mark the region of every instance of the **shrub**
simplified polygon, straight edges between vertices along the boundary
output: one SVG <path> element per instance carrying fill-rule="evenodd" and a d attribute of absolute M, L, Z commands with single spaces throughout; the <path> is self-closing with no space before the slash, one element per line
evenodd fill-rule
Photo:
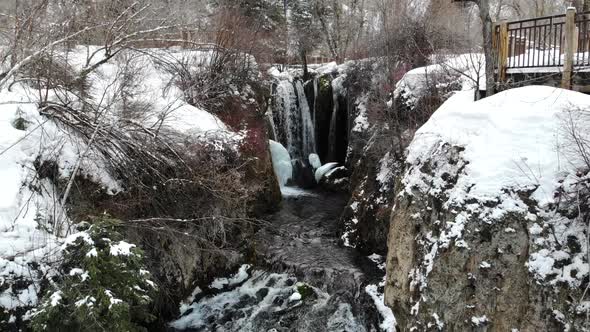
<path fill-rule="evenodd" d="M 32 327 L 34 331 L 145 331 L 143 326 L 156 318 L 148 311 L 156 289 L 155 284 L 148 279 L 150 273 L 144 270 L 142 252 L 133 245 L 122 241 L 122 236 L 118 231 L 119 221 L 104 217 L 96 220 L 89 227 L 87 223 L 84 230 L 69 237 L 62 247 L 63 256 L 58 275 L 53 279 L 49 290 L 43 298 L 40 305 L 32 314 Z"/>

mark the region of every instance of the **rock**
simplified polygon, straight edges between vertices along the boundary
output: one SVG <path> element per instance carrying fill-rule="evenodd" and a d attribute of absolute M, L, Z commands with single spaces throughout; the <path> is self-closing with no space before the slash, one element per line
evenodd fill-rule
<path fill-rule="evenodd" d="M 320 179 L 319 186 L 323 189 L 333 192 L 342 193 L 347 193 L 349 189 L 349 182 L 350 184 L 349 176 L 349 172 L 347 168 L 343 166 L 339 166 L 331 170 L 324 176 Z"/>

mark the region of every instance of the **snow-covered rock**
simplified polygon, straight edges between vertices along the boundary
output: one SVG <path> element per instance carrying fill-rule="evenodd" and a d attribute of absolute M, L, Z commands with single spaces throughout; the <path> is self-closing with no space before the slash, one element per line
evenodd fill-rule
<path fill-rule="evenodd" d="M 427 66 L 415 68 L 407 72 L 397 84 L 394 93 L 395 98 L 402 97 L 409 106 L 414 106 L 419 98 L 427 96 L 430 87 L 439 89 L 456 84 L 458 88 L 464 91 L 471 91 L 471 99 L 474 95 L 473 89 L 485 90 L 486 85 L 485 74 L 485 59 L 482 53 L 468 53 L 453 56 L 443 55 L 433 58 L 433 64 Z"/>
<path fill-rule="evenodd" d="M 337 167 L 339 163 L 335 162 L 329 162 L 331 163 L 327 163 L 316 169 L 315 174 L 315 181 L 319 183 L 322 178 L 330 171 Z"/>
<path fill-rule="evenodd" d="M 417 131 L 407 151 L 407 168 L 400 180 L 403 187 L 397 199 L 391 219 L 385 300 L 393 309 L 402 329 L 442 322 L 447 329 L 468 330 L 475 326 L 491 325 L 496 330 L 552 330 L 583 326 L 583 317 L 576 314 L 576 305 L 565 298 L 581 298 L 589 272 L 584 234 L 588 229 L 576 206 L 585 207 L 588 193 L 588 164 L 572 139 L 572 128 L 581 142 L 588 142 L 590 123 L 587 112 L 590 107 L 590 97 L 580 93 L 548 87 L 532 86 L 505 91 L 474 103 L 472 91 L 458 92 L 434 113 L 430 120 Z M 546 320 L 543 312 L 549 309 L 564 314 L 560 319 Z M 443 316 L 436 310 L 447 307 Z"/>

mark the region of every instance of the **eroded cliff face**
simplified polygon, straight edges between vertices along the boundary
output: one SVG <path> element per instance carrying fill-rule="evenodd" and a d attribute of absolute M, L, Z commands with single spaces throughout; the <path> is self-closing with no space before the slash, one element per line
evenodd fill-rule
<path fill-rule="evenodd" d="M 538 104 L 526 110 L 527 92 L 532 98 L 540 91 L 516 91 L 471 105 L 464 116 L 458 109 L 462 104 L 456 99 L 442 107 L 417 134 L 409 148 L 406 169 L 398 178 L 399 187 L 390 221 L 385 292 L 385 303 L 394 311 L 400 331 L 414 330 L 475 331 L 534 331 L 587 330 L 588 299 L 584 293 L 588 286 L 588 261 L 586 254 L 587 221 L 584 217 L 587 206 L 586 185 L 588 177 L 584 167 L 557 167 L 551 156 L 553 139 L 560 134 L 557 116 L 564 104 L 559 101 L 548 106 Z M 488 107 L 514 113 L 510 108 L 518 108 L 521 113 L 512 119 L 511 125 L 519 130 L 502 130 L 508 122 L 493 121 L 502 115 L 489 112 Z M 463 121 L 478 124 L 468 131 L 470 124 L 458 124 L 455 120 L 447 122 L 445 116 L 460 114 Z M 496 141 L 483 150 L 479 143 L 491 130 Z M 520 170 L 517 163 L 538 165 L 534 172 Z M 518 131 L 520 142 L 506 139 Z M 481 119 L 495 126 L 479 126 Z M 536 126 L 543 128 L 542 132 L 532 133 Z M 572 94 L 566 104 L 580 96 Z M 528 119 L 528 115 L 537 117 L 535 121 Z M 527 146 L 537 150 L 530 154 Z M 575 164 L 573 155 L 568 160 Z"/>

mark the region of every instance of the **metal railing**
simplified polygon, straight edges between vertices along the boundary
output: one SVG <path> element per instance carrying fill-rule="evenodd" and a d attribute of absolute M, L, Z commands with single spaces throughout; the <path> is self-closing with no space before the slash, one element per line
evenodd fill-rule
<path fill-rule="evenodd" d="M 541 67 L 562 66 L 561 45 L 563 40 L 565 20 L 566 15 L 558 15 L 554 16 L 544 17 L 511 22 L 507 22 L 508 48 L 506 68 L 524 68 Z M 501 25 L 496 25 L 495 37 L 499 45 L 501 35 L 500 33 Z"/>
<path fill-rule="evenodd" d="M 495 25 L 493 32 L 493 44 L 495 52 L 495 65 L 498 73 L 499 81 L 503 81 L 507 71 L 514 69 L 549 68 L 563 68 L 563 72 L 569 71 L 571 75 L 572 68 L 590 66 L 590 12 L 577 14 L 572 8 L 566 14 L 500 23 Z"/>

